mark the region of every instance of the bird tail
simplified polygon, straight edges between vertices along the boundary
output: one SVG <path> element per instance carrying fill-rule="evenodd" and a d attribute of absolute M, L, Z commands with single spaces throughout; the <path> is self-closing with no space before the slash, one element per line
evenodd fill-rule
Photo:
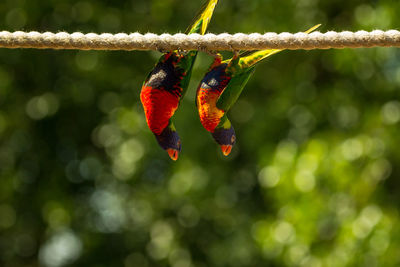
<path fill-rule="evenodd" d="M 188 34 L 197 33 L 203 35 L 204 35 L 207 29 L 209 23 L 213 14 L 215 8 L 219 0 L 207 0 L 207 1 L 196 16 L 192 23 L 188 28 L 185 33 Z"/>
<path fill-rule="evenodd" d="M 246 68 L 251 67 L 258 63 L 264 59 L 283 50 L 284 49 L 266 49 L 268 50 L 263 50 L 254 52 L 250 54 L 249 56 L 247 52 L 246 52 L 240 56 L 239 63 L 240 67 L 242 68 Z M 322 25 L 318 24 L 304 32 L 306 33 L 310 33 Z"/>

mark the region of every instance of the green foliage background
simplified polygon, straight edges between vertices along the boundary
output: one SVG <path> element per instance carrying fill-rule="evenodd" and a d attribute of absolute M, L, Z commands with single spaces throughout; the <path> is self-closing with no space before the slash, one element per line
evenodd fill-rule
<path fill-rule="evenodd" d="M 400 130 L 400 80 L 399 49 L 375 48 L 353 50 L 287 51 L 270 58 L 260 65 L 237 104 L 230 113 L 239 140 L 231 156 L 225 159 L 207 132 L 201 127 L 194 105 L 195 88 L 212 60 L 207 54 L 199 56 L 188 93 L 175 117 L 175 122 L 183 142 L 183 150 L 177 163 L 172 162 L 159 147 L 146 125 L 139 99 L 141 84 L 160 56 L 159 52 L 104 52 L 0 49 L 0 267 L 31 266 L 171 266 L 175 267 L 236 266 L 400 266 L 399 206 L 400 202 Z M 107 1 L 27 0 L 2 0 L 0 4 L 0 30 L 108 32 L 183 32 L 203 1 L 153 0 Z M 292 0 L 221 0 L 209 29 L 213 33 L 284 31 L 297 32 L 322 22 L 321 31 L 390 29 L 400 27 L 400 1 Z"/>

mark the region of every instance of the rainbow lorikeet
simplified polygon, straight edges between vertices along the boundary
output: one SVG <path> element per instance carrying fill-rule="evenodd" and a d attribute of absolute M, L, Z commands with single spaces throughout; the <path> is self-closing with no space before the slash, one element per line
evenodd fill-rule
<path fill-rule="evenodd" d="M 171 51 L 164 54 L 159 60 L 155 67 L 148 75 L 142 87 L 140 97 L 145 112 L 147 123 L 150 129 L 154 134 L 160 146 L 167 151 L 172 160 L 177 160 L 181 147 L 181 143 L 180 138 L 171 120 L 179 105 L 180 101 L 186 92 L 191 76 L 192 70 L 198 51 Z M 195 33 L 204 34 L 207 28 L 218 0 L 208 0 L 203 6 L 193 23 L 188 28 L 185 33 L 190 34 Z"/>
<path fill-rule="evenodd" d="M 245 52 L 241 54 L 235 54 L 233 58 L 223 61 L 222 56 L 217 54 L 213 63 L 208 72 L 202 80 L 197 90 L 196 97 L 196 103 L 199 114 L 200 120 L 204 128 L 211 133 L 215 141 L 220 145 L 222 152 L 225 156 L 229 155 L 236 141 L 236 137 L 234 129 L 226 114 L 237 100 L 249 79 L 255 70 L 255 66 L 264 59 L 283 50 L 276 49 L 269 49 L 253 52 Z M 321 25 L 317 25 L 305 32 L 307 33 L 311 32 Z"/>

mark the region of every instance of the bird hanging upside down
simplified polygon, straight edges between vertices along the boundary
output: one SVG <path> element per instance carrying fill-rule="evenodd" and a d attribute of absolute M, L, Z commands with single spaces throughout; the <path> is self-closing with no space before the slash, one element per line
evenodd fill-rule
<path fill-rule="evenodd" d="M 200 120 L 204 128 L 211 133 L 215 141 L 219 144 L 223 154 L 226 156 L 230 154 L 233 146 L 236 141 L 236 137 L 234 129 L 226 114 L 237 100 L 254 71 L 257 64 L 266 58 L 283 50 L 278 49 L 270 49 L 254 52 L 245 52 L 239 55 L 236 52 L 233 58 L 223 61 L 222 56 L 217 54 L 213 63 L 198 87 L 196 95 L 196 103 L 199 114 Z M 305 32 L 310 33 L 321 25 L 317 25 Z"/>
<path fill-rule="evenodd" d="M 171 119 L 178 107 L 180 102 L 186 91 L 190 80 L 193 67 L 198 51 L 170 51 L 163 55 L 155 67 L 150 73 L 143 84 L 140 96 L 145 113 L 148 126 L 155 136 L 159 144 L 168 154 L 172 160 L 177 160 L 182 147 L 180 138 Z M 204 34 L 207 28 L 218 0 L 208 0 L 185 33 L 190 34 L 195 33 Z"/>

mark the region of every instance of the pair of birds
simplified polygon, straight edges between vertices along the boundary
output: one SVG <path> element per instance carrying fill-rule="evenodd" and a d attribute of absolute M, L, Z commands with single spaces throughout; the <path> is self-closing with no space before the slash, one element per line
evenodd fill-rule
<path fill-rule="evenodd" d="M 234 129 L 226 114 L 237 100 L 249 79 L 254 72 L 256 64 L 270 56 L 281 51 L 277 49 L 270 49 L 253 52 L 245 52 L 241 54 L 236 53 L 231 59 L 224 60 L 220 54 L 216 54 L 213 63 L 198 87 L 196 97 L 196 104 L 203 127 L 210 132 L 215 141 L 220 145 L 222 152 L 225 156 L 229 155 L 236 141 L 236 137 Z M 172 160 L 177 161 L 182 146 L 180 138 L 171 119 L 178 107 L 188 87 L 194 63 L 197 56 L 198 51 L 171 51 L 164 54 L 147 77 L 143 85 L 140 96 L 144 109 L 148 126 L 155 136 L 159 144 L 168 154 Z M 187 34 L 198 33 L 203 35 L 207 29 L 218 0 L 208 0 L 185 33 Z M 309 29 L 306 33 L 313 31 L 321 25 L 317 25 Z"/>

